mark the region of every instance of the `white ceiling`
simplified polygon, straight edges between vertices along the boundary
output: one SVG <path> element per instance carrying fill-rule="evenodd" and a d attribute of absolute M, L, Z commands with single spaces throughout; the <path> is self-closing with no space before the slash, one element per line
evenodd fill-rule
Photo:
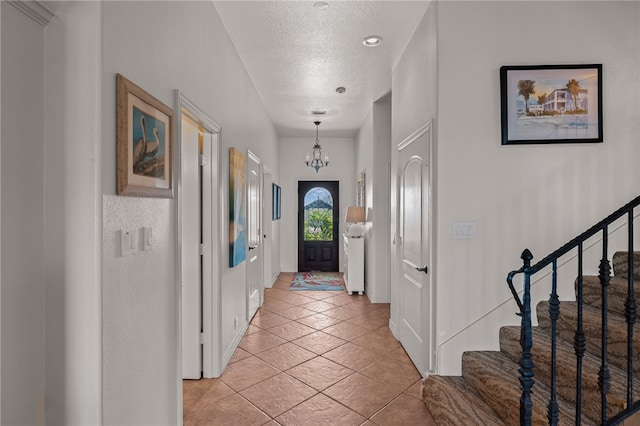
<path fill-rule="evenodd" d="M 312 121 L 321 120 L 320 137 L 353 137 L 362 124 L 373 103 L 391 91 L 391 72 L 427 8 L 429 1 L 329 1 L 327 10 L 314 9 L 314 1 L 214 1 L 215 6 L 251 78 L 281 137 L 311 137 L 316 129 Z M 370 34 L 384 37 L 382 45 L 373 48 L 362 45 L 362 39 Z M 311 114 L 311 110 L 326 110 L 326 115 L 319 118 Z M 344 94 L 335 93 L 338 86 L 347 88 Z"/>

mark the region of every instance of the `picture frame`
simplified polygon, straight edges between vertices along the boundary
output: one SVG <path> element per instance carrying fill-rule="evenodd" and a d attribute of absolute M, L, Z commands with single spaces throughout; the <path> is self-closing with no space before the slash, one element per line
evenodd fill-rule
<path fill-rule="evenodd" d="M 247 238 L 246 197 L 246 158 L 244 154 L 233 147 L 229 149 L 229 266 L 234 267 L 240 264 L 246 260 L 246 256 L 247 246 L 246 242 Z"/>
<path fill-rule="evenodd" d="M 281 187 L 273 182 L 272 187 L 272 221 L 281 220 Z"/>
<path fill-rule="evenodd" d="M 116 77 L 117 95 L 117 139 L 116 143 L 117 157 L 116 189 L 117 195 L 146 197 L 173 198 L 173 110 L 119 73 Z"/>
<path fill-rule="evenodd" d="M 576 64 L 572 65 L 501 66 L 500 74 L 502 145 L 524 144 L 597 143 L 603 142 L 602 77 L 602 64 L 592 64 L 584 65 Z"/>
<path fill-rule="evenodd" d="M 358 207 L 365 207 L 366 181 L 366 174 L 364 170 L 359 173 L 356 183 L 356 201 L 355 205 Z"/>

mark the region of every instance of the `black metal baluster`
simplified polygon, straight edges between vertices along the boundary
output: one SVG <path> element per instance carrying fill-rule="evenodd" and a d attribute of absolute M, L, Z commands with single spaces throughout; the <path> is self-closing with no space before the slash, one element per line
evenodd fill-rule
<path fill-rule="evenodd" d="M 599 278 L 601 286 L 602 302 L 601 310 L 602 314 L 602 325 L 601 360 L 601 366 L 598 375 L 598 383 L 601 394 L 601 418 L 602 424 L 606 424 L 607 418 L 607 396 L 610 386 L 610 374 L 608 366 L 608 335 L 607 331 L 608 303 L 608 287 L 611 275 L 611 267 L 608 258 L 608 226 L 603 227 L 603 253 L 599 269 Z"/>
<path fill-rule="evenodd" d="M 556 347 L 557 333 L 557 322 L 560 312 L 560 304 L 557 292 L 557 258 L 552 261 L 552 291 L 549 300 L 549 315 L 551 322 L 551 394 L 547 409 L 547 417 L 550 425 L 557 426 L 559 419 L 559 410 L 557 400 L 557 373 L 556 369 L 557 359 Z"/>
<path fill-rule="evenodd" d="M 531 307 L 530 282 L 531 272 L 530 274 L 531 261 L 533 257 L 532 253 L 526 248 L 521 256 L 524 265 L 523 269 L 524 275 L 524 284 L 523 305 L 521 325 L 521 337 L 520 341 L 522 349 L 521 356 L 519 362 L 520 367 L 519 370 L 520 376 L 519 380 L 522 386 L 522 394 L 520 400 L 520 426 L 531 426 L 532 416 L 532 409 L 531 390 L 534 384 L 534 375 L 533 371 L 534 365 L 531 354 L 532 342 Z"/>
<path fill-rule="evenodd" d="M 576 417 L 575 422 L 576 426 L 581 426 L 582 395 L 582 370 L 583 358 L 586 346 L 583 325 L 583 244 L 581 241 L 578 245 L 578 270 L 577 307 L 577 329 L 574 338 L 574 348 L 576 356 Z"/>
<path fill-rule="evenodd" d="M 628 343 L 627 353 L 627 409 L 630 409 L 633 404 L 633 330 L 636 319 L 636 305 L 634 291 L 634 279 L 635 269 L 634 260 L 633 227 L 633 208 L 628 213 L 628 291 L 628 296 L 625 305 L 625 315 L 627 323 L 627 345 Z"/>

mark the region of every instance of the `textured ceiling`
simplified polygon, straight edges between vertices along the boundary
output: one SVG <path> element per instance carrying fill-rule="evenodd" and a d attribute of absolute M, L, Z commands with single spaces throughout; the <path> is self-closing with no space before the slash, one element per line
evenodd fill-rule
<path fill-rule="evenodd" d="M 314 1 L 290 1 L 215 1 L 215 6 L 245 66 L 281 137 L 307 137 L 315 131 L 314 120 L 321 120 L 320 135 L 335 137 L 353 137 L 363 122 L 373 103 L 391 90 L 391 72 L 428 6 L 429 1 L 327 1 L 329 6 L 325 11 L 314 7 Z M 384 37 L 382 45 L 374 48 L 364 47 L 362 38 L 373 34 Z M 318 118 L 311 114 L 311 110 L 325 110 L 327 115 Z M 344 94 L 335 93 L 338 86 L 347 88 Z"/>

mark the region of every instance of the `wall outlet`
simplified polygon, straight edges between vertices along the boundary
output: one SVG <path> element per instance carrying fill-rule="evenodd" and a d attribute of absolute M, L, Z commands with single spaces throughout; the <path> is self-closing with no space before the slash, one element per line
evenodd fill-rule
<path fill-rule="evenodd" d="M 121 256 L 123 257 L 131 255 L 138 251 L 138 232 L 137 228 L 132 230 L 120 230 L 120 234 Z"/>
<path fill-rule="evenodd" d="M 453 239 L 470 239 L 475 238 L 475 228 L 476 224 L 468 222 L 469 223 L 463 223 L 455 222 L 453 225 Z"/>

